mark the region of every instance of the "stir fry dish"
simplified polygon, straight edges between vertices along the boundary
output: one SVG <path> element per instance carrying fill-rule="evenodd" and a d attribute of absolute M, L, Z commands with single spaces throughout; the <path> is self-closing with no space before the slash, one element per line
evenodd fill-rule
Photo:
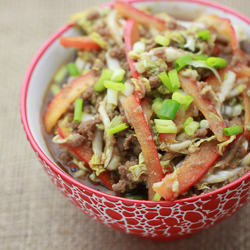
<path fill-rule="evenodd" d="M 101 8 L 97 7 L 76 14 L 71 17 L 70 24 L 82 34 L 72 37 L 60 37 L 60 44 L 67 49 L 75 47 L 75 53 L 70 61 L 60 67 L 53 78 L 45 98 L 42 114 L 42 121 L 45 139 L 52 155 L 60 167 L 80 182 L 103 192 L 127 198 L 160 201 L 170 201 L 204 194 L 222 187 L 238 179 L 250 171 L 250 152 L 249 148 L 250 132 L 250 43 L 241 26 L 233 23 L 228 19 L 210 14 L 203 14 L 192 20 L 180 20 L 164 12 L 152 13 L 150 8 L 144 7 L 140 9 L 121 1 L 116 1 L 112 7 Z"/>

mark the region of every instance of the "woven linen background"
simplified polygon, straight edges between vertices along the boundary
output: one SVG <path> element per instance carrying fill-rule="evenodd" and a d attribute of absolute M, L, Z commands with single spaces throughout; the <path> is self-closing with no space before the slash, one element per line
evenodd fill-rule
<path fill-rule="evenodd" d="M 22 81 L 26 70 L 34 55 L 49 36 L 66 22 L 71 13 L 77 12 L 93 5 L 103 4 L 106 0 L 20 0 L 0 0 L 0 82 L 1 86 L 0 93 L 0 250 L 28 250 L 32 249 L 37 250 L 114 250 L 149 250 L 153 249 L 180 250 L 245 250 L 250 249 L 250 204 L 242 209 L 232 218 L 227 220 L 212 228 L 208 229 L 189 238 L 174 242 L 153 242 L 147 241 L 109 229 L 89 218 L 71 204 L 56 188 L 43 170 L 26 138 L 21 122 L 19 110 L 19 100 Z M 237 10 L 250 17 L 250 0 L 220 0 L 219 3 L 225 4 Z"/>

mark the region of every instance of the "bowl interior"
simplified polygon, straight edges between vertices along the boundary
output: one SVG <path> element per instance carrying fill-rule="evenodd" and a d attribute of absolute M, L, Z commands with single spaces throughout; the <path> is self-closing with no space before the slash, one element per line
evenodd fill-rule
<path fill-rule="evenodd" d="M 71 36 L 78 35 L 79 31 L 71 27 L 65 27 L 61 32 L 57 32 L 53 37 L 51 37 L 38 53 L 32 67 L 30 67 L 27 73 L 29 79 L 25 85 L 26 100 L 24 100 L 26 109 L 26 117 L 23 117 L 23 121 L 27 118 L 28 127 L 25 129 L 30 131 L 29 132 L 40 149 L 50 161 L 56 164 L 49 152 L 44 141 L 41 129 L 41 112 L 43 100 L 47 87 L 51 79 L 58 67 L 69 59 L 74 52 L 74 49 L 66 49 L 61 46 L 57 38 L 61 36 Z M 152 6 L 152 10 L 155 12 L 160 12 L 164 11 L 172 15 L 184 18 L 192 18 L 199 15 L 201 13 L 206 13 L 215 14 L 222 17 L 228 18 L 235 24 L 241 24 L 245 33 L 250 37 L 250 30 L 248 21 L 239 15 L 227 12 L 226 9 L 220 9 L 217 4 L 206 3 L 202 1 L 194 1 L 195 2 L 177 1 L 159 1 L 155 2 L 151 1 L 144 1 L 136 2 L 132 1 L 137 6 Z"/>

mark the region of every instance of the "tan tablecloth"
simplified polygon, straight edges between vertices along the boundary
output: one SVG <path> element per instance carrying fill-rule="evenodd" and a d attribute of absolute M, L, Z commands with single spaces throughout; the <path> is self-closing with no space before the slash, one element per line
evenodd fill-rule
<path fill-rule="evenodd" d="M 192 237 L 176 242 L 163 243 L 149 242 L 107 228 L 89 218 L 71 204 L 57 190 L 43 170 L 32 150 L 27 140 L 21 124 L 19 110 L 19 98 L 22 81 L 26 70 L 33 56 L 48 37 L 64 23 L 68 20 L 70 14 L 91 6 L 106 2 L 103 0 L 81 1 L 40 0 L 0 0 L 0 82 L 1 86 L 0 97 L 0 186 L 0 249 L 28 250 L 32 249 L 61 250 L 82 249 L 86 250 L 99 249 L 103 250 L 162 249 L 171 250 L 175 249 L 210 250 L 232 249 L 245 250 L 250 249 L 250 205 L 246 206 L 232 218 L 225 221 L 213 228 L 204 231 Z M 250 16 L 250 0 L 220 0 L 219 2 L 230 6 L 240 11 L 246 15 Z"/>

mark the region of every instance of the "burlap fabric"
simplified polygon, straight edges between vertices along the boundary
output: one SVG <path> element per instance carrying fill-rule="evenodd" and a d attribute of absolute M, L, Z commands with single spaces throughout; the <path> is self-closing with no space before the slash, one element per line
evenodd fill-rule
<path fill-rule="evenodd" d="M 0 207 L 0 250 L 14 249 L 19 250 L 95 250 L 103 250 L 166 249 L 171 250 L 175 249 L 210 250 L 232 249 L 245 250 L 250 249 L 250 205 L 246 206 L 232 218 L 225 221 L 213 228 L 208 229 L 192 237 L 176 242 L 150 242 L 109 229 L 89 218 L 67 201 L 63 195 L 59 193 L 43 170 L 26 138 L 20 119 L 19 108 L 19 98 L 22 81 L 26 70 L 33 56 L 48 37 L 68 20 L 70 14 L 91 6 L 101 4 L 106 0 L 76 0 L 72 1 L 46 0 L 41 1 L 37 0 L 0 0 L 0 82 L 1 86 L 0 95 Z M 240 11 L 244 14 L 250 16 L 250 0 L 220 0 L 220 2 Z"/>

